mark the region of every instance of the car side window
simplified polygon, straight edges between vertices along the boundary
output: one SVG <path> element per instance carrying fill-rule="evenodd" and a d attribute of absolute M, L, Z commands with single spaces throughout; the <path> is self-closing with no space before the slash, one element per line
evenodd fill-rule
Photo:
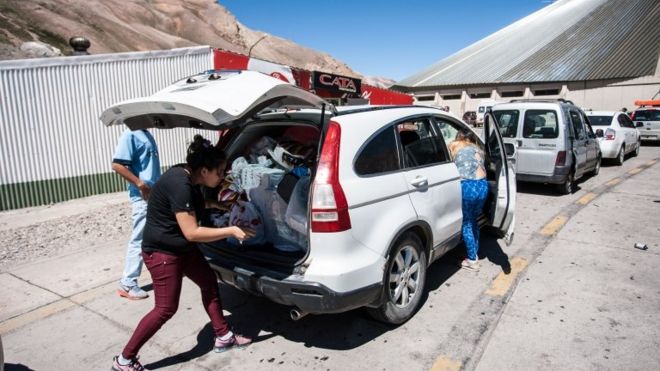
<path fill-rule="evenodd" d="M 630 128 L 634 128 L 634 126 L 630 120 L 626 115 L 620 114 L 622 115 L 618 115 L 617 119 L 621 127 Z"/>
<path fill-rule="evenodd" d="M 391 125 L 370 139 L 357 156 L 355 162 L 355 170 L 358 175 L 370 175 L 395 171 L 400 168 L 394 128 Z"/>
<path fill-rule="evenodd" d="M 426 166 L 441 163 L 448 161 L 448 157 L 444 148 L 440 147 L 440 141 L 431 129 L 431 125 L 429 119 L 420 119 L 404 122 L 396 125 L 396 131 L 398 133 L 404 159 L 404 166 L 408 168 Z"/>
<path fill-rule="evenodd" d="M 586 134 L 582 120 L 581 115 L 576 111 L 572 109 L 569 112 L 570 117 L 572 124 L 576 140 L 577 139 L 585 139 L 586 135 Z"/>

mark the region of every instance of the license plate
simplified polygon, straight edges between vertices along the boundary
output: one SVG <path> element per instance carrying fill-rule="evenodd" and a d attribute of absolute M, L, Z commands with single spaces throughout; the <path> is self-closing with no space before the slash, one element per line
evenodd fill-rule
<path fill-rule="evenodd" d="M 641 138 L 644 139 L 657 139 L 657 135 L 641 135 Z"/>

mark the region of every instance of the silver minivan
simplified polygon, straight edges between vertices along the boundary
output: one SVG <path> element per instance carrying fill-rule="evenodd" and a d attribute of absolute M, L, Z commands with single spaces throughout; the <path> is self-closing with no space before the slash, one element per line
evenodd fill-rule
<path fill-rule="evenodd" d="M 569 101 L 561 100 L 556 101 L 544 100 L 515 100 L 508 103 L 498 104 L 491 108 L 501 131 L 508 157 L 514 164 L 518 180 L 531 182 L 556 184 L 562 194 L 572 193 L 575 181 L 587 174 L 599 174 L 602 155 L 595 135 L 584 112 Z"/>

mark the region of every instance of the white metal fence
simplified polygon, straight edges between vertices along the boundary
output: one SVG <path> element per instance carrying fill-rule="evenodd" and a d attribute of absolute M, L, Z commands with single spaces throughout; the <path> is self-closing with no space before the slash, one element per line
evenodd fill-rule
<path fill-rule="evenodd" d="M 5 210 L 52 203 L 79 197 L 125 189 L 125 183 L 110 170 L 113 152 L 123 127 L 105 127 L 99 120 L 100 113 L 109 106 L 123 100 L 151 94 L 186 76 L 213 68 L 213 52 L 209 46 L 160 51 L 9 61 L 0 61 L 0 210 Z M 170 166 L 184 160 L 186 146 L 194 134 L 193 129 L 173 129 L 153 132 L 159 148 L 161 165 Z M 202 134 L 208 137 L 214 134 L 207 131 Z"/>

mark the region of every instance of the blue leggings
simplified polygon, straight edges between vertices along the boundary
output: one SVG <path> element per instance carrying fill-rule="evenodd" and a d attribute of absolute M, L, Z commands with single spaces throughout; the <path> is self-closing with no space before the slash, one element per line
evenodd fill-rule
<path fill-rule="evenodd" d="M 486 179 L 473 180 L 461 179 L 462 197 L 462 211 L 463 215 L 462 230 L 463 239 L 467 249 L 467 257 L 471 260 L 477 260 L 479 247 L 479 227 L 477 223 L 477 219 L 483 210 L 484 205 L 488 194 L 488 184 Z"/>

